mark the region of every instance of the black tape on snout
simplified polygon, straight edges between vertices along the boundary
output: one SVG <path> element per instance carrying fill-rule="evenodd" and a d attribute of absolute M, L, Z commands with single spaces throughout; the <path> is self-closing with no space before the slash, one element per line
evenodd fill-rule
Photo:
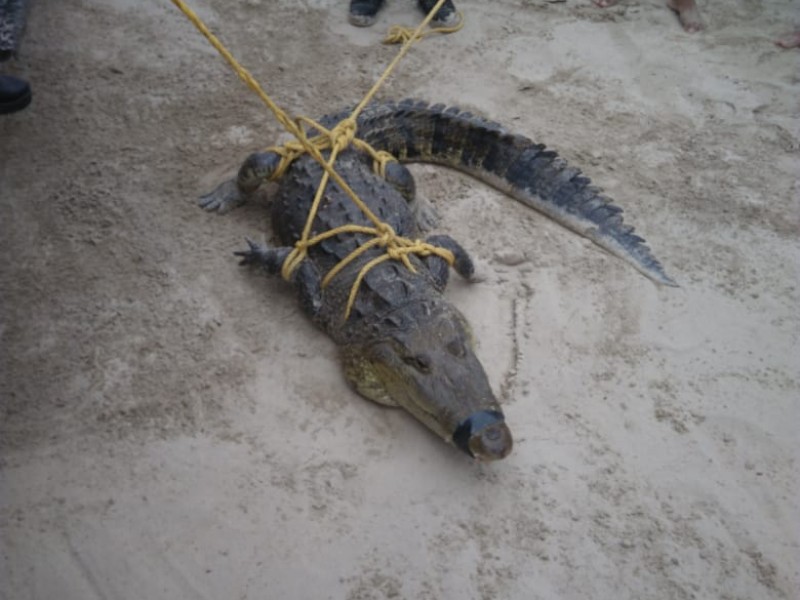
<path fill-rule="evenodd" d="M 474 456 L 469 447 L 469 441 L 472 436 L 478 433 L 486 427 L 499 422 L 503 422 L 504 418 L 503 414 L 497 411 L 489 410 L 483 410 L 473 414 L 462 422 L 457 428 L 452 437 L 453 443 L 464 452 L 474 458 Z"/>

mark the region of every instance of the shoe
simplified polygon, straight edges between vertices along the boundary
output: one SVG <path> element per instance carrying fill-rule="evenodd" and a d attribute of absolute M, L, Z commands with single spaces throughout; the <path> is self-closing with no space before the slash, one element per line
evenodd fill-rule
<path fill-rule="evenodd" d="M 445 2 L 434 17 L 432 21 L 433 24 L 441 26 L 446 26 L 455 25 L 457 18 L 457 13 L 452 0 L 447 0 Z M 426 16 L 439 0 L 418 0 L 419 9 L 420 8 Z"/>
<path fill-rule="evenodd" d="M 351 0 L 349 10 L 349 21 L 353 26 L 364 27 L 370 26 L 375 22 L 377 14 L 384 3 L 384 0 Z"/>
<path fill-rule="evenodd" d="M 0 114 L 6 114 L 15 112 L 23 109 L 30 103 L 32 95 L 30 87 L 28 83 L 15 77 L 10 76 L 0 75 Z"/>

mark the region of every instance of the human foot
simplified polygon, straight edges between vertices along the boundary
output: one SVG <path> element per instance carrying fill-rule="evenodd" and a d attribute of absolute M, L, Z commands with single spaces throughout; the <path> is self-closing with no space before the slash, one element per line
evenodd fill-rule
<path fill-rule="evenodd" d="M 457 13 L 452 0 L 447 0 L 438 11 L 433 20 L 433 23 L 438 25 L 449 26 L 454 24 L 457 19 Z M 427 15 L 434 6 L 438 0 L 418 0 L 418 4 L 423 13 Z"/>
<path fill-rule="evenodd" d="M 699 12 L 694 0 L 667 0 L 667 6 L 676 13 L 685 31 L 692 33 L 700 31 L 705 27 Z"/>
<path fill-rule="evenodd" d="M 27 82 L 15 77 L 2 75 L 0 78 L 0 114 L 6 114 L 15 112 L 23 109 L 30 103 L 32 95 L 30 87 Z"/>
<path fill-rule="evenodd" d="M 385 0 L 351 0 L 349 8 L 349 21 L 352 25 L 360 27 L 366 27 L 370 26 L 375 22 L 377 14 Z"/>
<path fill-rule="evenodd" d="M 775 41 L 775 44 L 785 49 L 800 47 L 800 29 L 785 34 Z"/>

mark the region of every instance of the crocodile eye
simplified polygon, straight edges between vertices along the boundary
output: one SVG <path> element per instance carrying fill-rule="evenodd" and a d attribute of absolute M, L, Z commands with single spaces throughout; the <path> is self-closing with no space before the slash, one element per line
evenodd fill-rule
<path fill-rule="evenodd" d="M 413 356 L 407 356 L 403 358 L 404 362 L 418 371 L 422 373 L 429 373 L 431 369 L 430 368 L 430 358 L 426 355 L 420 354 Z"/>
<path fill-rule="evenodd" d="M 449 353 L 459 358 L 465 356 L 466 352 L 463 342 L 459 339 L 454 339 L 447 343 L 446 348 Z"/>

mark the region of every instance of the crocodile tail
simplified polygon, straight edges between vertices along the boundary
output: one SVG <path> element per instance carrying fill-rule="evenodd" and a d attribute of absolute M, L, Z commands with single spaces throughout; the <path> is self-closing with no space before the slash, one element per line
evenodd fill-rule
<path fill-rule="evenodd" d="M 632 227 L 623 223 L 622 209 L 615 205 L 576 168 L 571 167 L 555 153 L 523 136 L 511 133 L 502 126 L 454 107 L 411 100 L 369 105 L 358 118 L 358 136 L 378 150 L 388 151 L 403 162 L 425 162 L 445 165 L 468 174 L 495 187 L 526 205 L 541 212 L 628 262 L 652 280 L 670 286 L 678 285 L 665 272 L 642 238 L 635 234 Z"/>

